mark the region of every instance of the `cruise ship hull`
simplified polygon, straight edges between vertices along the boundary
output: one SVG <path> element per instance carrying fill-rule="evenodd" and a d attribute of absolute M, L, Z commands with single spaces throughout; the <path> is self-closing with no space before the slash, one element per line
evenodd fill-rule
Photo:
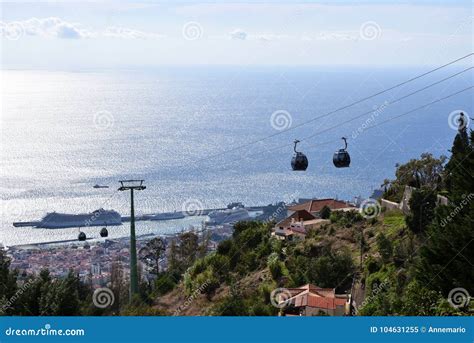
<path fill-rule="evenodd" d="M 154 221 L 166 220 L 181 219 L 185 218 L 185 215 L 180 212 L 176 212 L 172 213 L 163 213 L 149 216 L 149 220 Z"/>
<path fill-rule="evenodd" d="M 242 208 L 238 208 L 240 209 L 235 209 L 219 211 L 214 211 L 208 214 L 208 218 L 204 221 L 208 225 L 215 225 L 232 224 L 236 222 L 241 221 L 249 220 L 250 218 L 248 211 Z"/>
<path fill-rule="evenodd" d="M 122 219 L 119 213 L 115 211 L 99 209 L 90 213 L 82 214 L 69 214 L 52 212 L 54 213 L 49 213 L 40 221 L 36 223 L 35 227 L 39 228 L 56 229 L 78 227 L 101 226 L 113 226 L 122 225 Z"/>
<path fill-rule="evenodd" d="M 71 228 L 76 227 L 85 227 L 106 226 L 118 226 L 123 224 L 121 223 L 110 223 L 106 221 L 100 221 L 89 224 L 88 224 L 83 221 L 76 221 L 78 222 L 58 223 L 46 223 L 44 224 L 40 222 L 36 225 L 35 226 L 36 228 L 55 229 Z"/>

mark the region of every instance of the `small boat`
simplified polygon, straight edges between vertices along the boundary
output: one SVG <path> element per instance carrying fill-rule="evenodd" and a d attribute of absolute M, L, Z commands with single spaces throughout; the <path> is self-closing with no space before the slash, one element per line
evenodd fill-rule
<path fill-rule="evenodd" d="M 110 187 L 106 185 L 102 185 L 96 184 L 92 187 L 96 189 L 104 188 L 108 188 Z"/>

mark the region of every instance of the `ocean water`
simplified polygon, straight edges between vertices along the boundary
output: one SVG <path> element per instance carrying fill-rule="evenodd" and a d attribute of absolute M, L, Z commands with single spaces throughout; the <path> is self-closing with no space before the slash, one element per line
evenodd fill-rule
<path fill-rule="evenodd" d="M 0 192 L 1 200 L 0 243 L 10 245 L 76 238 L 77 229 L 57 230 L 40 230 L 12 227 L 14 221 L 38 220 L 47 212 L 81 213 L 101 208 L 114 209 L 126 216 L 129 212 L 129 194 L 117 191 L 119 179 L 144 178 L 147 189 L 136 194 L 136 213 L 151 213 L 199 207 L 222 207 L 233 201 L 241 201 L 247 205 L 262 205 L 281 200 L 288 201 L 301 197 L 336 197 L 349 200 L 356 196 L 366 197 L 387 178 L 393 178 L 396 163 L 418 157 L 423 152 L 447 155 L 456 131 L 449 125 L 448 116 L 454 109 L 473 114 L 472 90 L 370 130 L 363 129 L 471 85 L 474 74 L 470 71 L 423 92 L 346 124 L 349 119 L 460 70 L 455 67 L 443 70 L 353 107 L 303 125 L 306 121 L 426 71 L 429 67 L 398 69 L 391 68 L 253 67 L 206 67 L 202 66 L 112 71 L 41 71 L 1 70 L 1 171 Z M 187 218 L 183 221 L 138 224 L 138 233 L 169 233 L 199 222 L 202 218 Z M 338 126 L 301 143 L 298 147 L 310 160 L 307 172 L 291 172 L 292 141 L 316 134 L 333 126 Z M 352 159 L 351 168 L 337 169 L 332 166 L 332 154 L 344 145 L 337 139 L 347 136 Z M 271 138 L 232 152 L 211 157 L 222 152 L 274 134 Z M 128 230 L 127 226 L 110 229 L 112 238 L 125 235 Z M 110 185 L 110 189 L 93 189 L 95 183 Z M 98 228 L 88 228 L 88 236 L 98 236 Z M 280 128 L 295 128 L 284 133 Z"/>

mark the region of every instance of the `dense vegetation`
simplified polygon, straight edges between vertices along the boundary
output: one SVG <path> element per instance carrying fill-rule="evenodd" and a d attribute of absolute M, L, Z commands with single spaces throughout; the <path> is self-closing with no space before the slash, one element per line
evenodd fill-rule
<path fill-rule="evenodd" d="M 405 185 L 416 187 L 409 202 L 410 212 L 406 215 L 397 210 L 383 210 L 378 216 L 366 219 L 356 212 L 331 211 L 327 207 L 320 214 L 330 222 L 308 232 L 305 240 L 283 241 L 271 236 L 272 223 L 250 222 L 236 224 L 232 237 L 219 243 L 216 251 L 207 254 L 208 236 L 198 236 L 191 232 L 183 233 L 171 242 L 168 251 L 168 269 L 160 269 L 160 261 L 165 254 L 164 241 L 153 239 L 141 253 L 141 261 L 157 277 L 151 282 L 143 282 L 140 287 L 140 295 L 129 302 L 127 282 L 119 263 L 113 266 L 110 288 L 114 291 L 115 301 L 112 307 L 104 309 L 96 308 L 92 302 L 92 288 L 90 283 L 80 281 L 72 270 L 64 279 L 52 279 L 46 269 L 36 276 L 23 274 L 9 267 L 10 262 L 4 252 L 0 250 L 0 314 L 11 315 L 148 315 L 176 314 L 176 303 L 181 303 L 184 297 L 191 300 L 187 306 L 197 303 L 195 310 L 204 315 L 276 315 L 279 309 L 271 305 L 270 293 L 278 287 L 297 287 L 308 283 L 334 288 L 339 293 L 349 292 L 357 284 L 365 293 L 365 302 L 354 311 L 360 315 L 453 315 L 472 314 L 472 305 L 456 308 L 448 304 L 448 295 L 454 288 L 464 288 L 469 294 L 474 295 L 474 179 L 474 132 L 468 136 L 466 129 L 461 129 L 455 138 L 449 161 L 426 154 L 397 167 L 395 180 L 386 180 L 384 197 L 396 202 L 401 200 Z M 439 205 L 438 194 L 449 198 L 449 205 Z"/>
<path fill-rule="evenodd" d="M 390 183 L 395 188 L 387 190 L 386 195 L 397 194 L 401 186 L 408 185 L 417 186 L 409 203 L 411 210 L 406 219 L 406 227 L 401 229 L 398 235 L 392 235 L 390 241 L 381 240 L 379 244 L 381 259 L 368 259 L 364 266 L 369 294 L 375 294 L 359 312 L 364 315 L 383 315 L 392 314 L 415 315 L 447 315 L 472 313 L 468 306 L 457 308 L 449 305 L 447 300 L 450 291 L 456 288 L 464 288 L 471 296 L 474 292 L 474 269 L 472 265 L 474 254 L 474 134 L 471 130 L 470 140 L 465 128 L 460 130 L 456 137 L 451 151 L 452 155 L 445 167 L 439 165 L 445 158 L 435 159 L 425 153 L 420 160 L 411 162 L 397 168 L 397 180 Z M 437 197 L 441 193 L 448 197 L 449 205 L 436 205 Z"/>

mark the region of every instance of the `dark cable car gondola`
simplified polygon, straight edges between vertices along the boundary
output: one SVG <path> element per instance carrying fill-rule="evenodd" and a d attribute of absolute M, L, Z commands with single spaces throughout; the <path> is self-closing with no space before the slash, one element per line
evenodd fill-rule
<path fill-rule="evenodd" d="M 346 151 L 347 147 L 347 141 L 345 137 L 341 137 L 343 138 L 345 144 L 345 148 L 338 150 L 340 151 L 335 152 L 333 156 L 333 160 L 334 166 L 338 168 L 349 167 L 351 161 L 349 153 Z"/>
<path fill-rule="evenodd" d="M 78 240 L 81 241 L 85 241 L 86 239 L 86 234 L 84 232 L 80 231 L 78 236 Z"/>
<path fill-rule="evenodd" d="M 306 156 L 301 152 L 296 151 L 296 146 L 300 141 L 295 139 L 294 144 L 294 151 L 295 153 L 291 161 L 291 164 L 293 171 L 304 171 L 307 169 L 308 165 L 308 160 Z"/>
<path fill-rule="evenodd" d="M 103 238 L 108 237 L 108 231 L 106 227 L 103 227 L 100 232 L 100 236 Z"/>

